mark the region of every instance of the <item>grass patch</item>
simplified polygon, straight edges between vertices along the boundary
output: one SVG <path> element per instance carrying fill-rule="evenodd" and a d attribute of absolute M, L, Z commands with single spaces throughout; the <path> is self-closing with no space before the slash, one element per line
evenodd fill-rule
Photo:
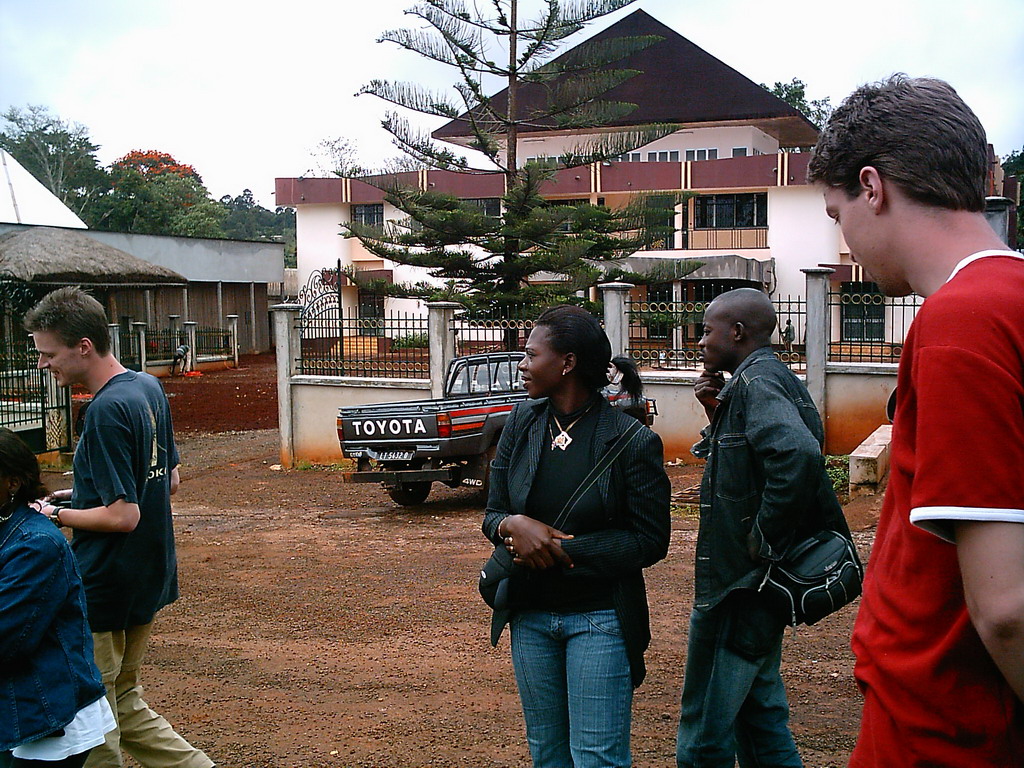
<path fill-rule="evenodd" d="M 356 463 L 352 460 L 348 459 L 344 459 L 339 462 L 327 464 L 314 463 L 307 460 L 300 459 L 296 461 L 294 469 L 298 471 L 346 472 L 354 471 L 356 467 Z"/>
<path fill-rule="evenodd" d="M 672 504 L 670 508 L 670 513 L 673 518 L 695 520 L 699 520 L 700 509 L 699 504 Z"/>
<path fill-rule="evenodd" d="M 829 455 L 825 457 L 826 471 L 830 480 L 831 480 L 833 489 L 839 498 L 840 502 L 844 504 L 848 501 L 850 477 L 849 468 L 849 455 Z"/>
<path fill-rule="evenodd" d="M 826 471 L 832 483 L 833 489 L 838 493 L 844 493 L 848 492 L 850 479 L 849 468 L 849 455 L 830 455 L 825 457 L 826 463 Z"/>

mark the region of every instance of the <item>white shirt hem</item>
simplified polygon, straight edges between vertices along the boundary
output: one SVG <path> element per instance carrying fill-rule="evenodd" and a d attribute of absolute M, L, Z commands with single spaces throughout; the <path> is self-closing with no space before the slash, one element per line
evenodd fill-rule
<path fill-rule="evenodd" d="M 955 543 L 953 523 L 958 521 L 987 522 L 1008 522 L 1024 524 L 1024 509 L 980 508 L 945 506 L 916 507 L 911 510 L 910 519 L 913 524 L 951 543 Z"/>

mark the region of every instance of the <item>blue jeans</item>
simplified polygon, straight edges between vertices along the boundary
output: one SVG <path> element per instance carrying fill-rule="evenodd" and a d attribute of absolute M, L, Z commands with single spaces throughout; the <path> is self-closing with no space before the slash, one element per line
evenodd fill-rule
<path fill-rule="evenodd" d="M 688 648 L 677 740 L 677 768 L 733 768 L 738 757 L 740 768 L 800 768 L 802 764 L 788 727 L 789 709 L 780 672 L 781 651 L 784 625 L 763 606 L 759 594 L 750 590 L 736 590 L 720 603 L 709 610 L 694 609 L 691 615 Z"/>
<path fill-rule="evenodd" d="M 630 730 L 633 687 L 623 637 L 615 610 L 601 610 L 584 613 L 556 613 L 529 611 L 517 614 L 511 621 L 512 659 L 523 709 L 529 746 L 534 768 L 627 768 L 632 765 L 630 751 Z"/>

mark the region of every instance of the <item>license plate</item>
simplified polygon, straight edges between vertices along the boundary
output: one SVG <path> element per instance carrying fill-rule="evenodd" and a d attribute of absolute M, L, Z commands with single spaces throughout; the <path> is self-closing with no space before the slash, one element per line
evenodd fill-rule
<path fill-rule="evenodd" d="M 369 451 L 370 455 L 378 461 L 411 461 L 414 456 L 414 452 L 410 451 L 389 451 L 375 452 Z"/>

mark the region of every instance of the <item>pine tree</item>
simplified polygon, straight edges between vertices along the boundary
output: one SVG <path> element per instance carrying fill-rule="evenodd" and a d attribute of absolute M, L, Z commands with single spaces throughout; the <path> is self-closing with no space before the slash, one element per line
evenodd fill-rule
<path fill-rule="evenodd" d="M 643 125 L 624 130 L 603 128 L 631 113 L 637 105 L 603 99 L 604 94 L 640 72 L 615 66 L 625 58 L 663 39 L 654 35 L 587 42 L 552 60 L 558 45 L 589 22 L 632 4 L 636 0 L 544 0 L 541 17 L 531 21 L 520 20 L 520 0 L 490 0 L 491 15 L 469 10 L 463 0 L 424 0 L 406 12 L 427 22 L 428 30 L 389 30 L 381 39 L 457 69 L 456 100 L 412 84 L 374 80 L 361 90 L 414 112 L 465 122 L 470 147 L 487 161 L 475 165 L 436 143 L 396 113 L 387 114 L 382 124 L 406 154 L 432 168 L 474 174 L 502 174 L 505 189 L 500 212 L 483 210 L 478 203 L 404 185 L 398 175 L 378 176 L 369 180 L 386 191 L 386 200 L 406 214 L 403 220 L 375 227 L 353 222 L 344 226 L 347 236 L 357 237 L 371 253 L 400 263 L 427 268 L 432 276 L 446 281 L 447 289 L 363 281 L 355 270 L 349 275 L 365 290 L 430 298 L 455 298 L 476 309 L 491 309 L 513 303 L 562 301 L 601 278 L 600 264 L 618 260 L 670 234 L 676 196 L 634 197 L 625 208 L 616 210 L 589 204 L 549 205 L 539 191 L 556 170 L 607 160 L 674 132 L 676 125 Z M 516 143 L 522 128 L 538 126 L 580 132 L 585 138 L 556 158 L 544 158 L 519 166 Z M 700 262 L 676 262 L 671 269 L 676 278 L 698 267 Z M 540 272 L 557 275 L 559 282 L 542 285 L 527 283 Z M 487 94 L 484 78 L 497 79 L 506 87 L 493 97 Z M 644 277 L 613 268 L 610 276 L 645 281 Z"/>

